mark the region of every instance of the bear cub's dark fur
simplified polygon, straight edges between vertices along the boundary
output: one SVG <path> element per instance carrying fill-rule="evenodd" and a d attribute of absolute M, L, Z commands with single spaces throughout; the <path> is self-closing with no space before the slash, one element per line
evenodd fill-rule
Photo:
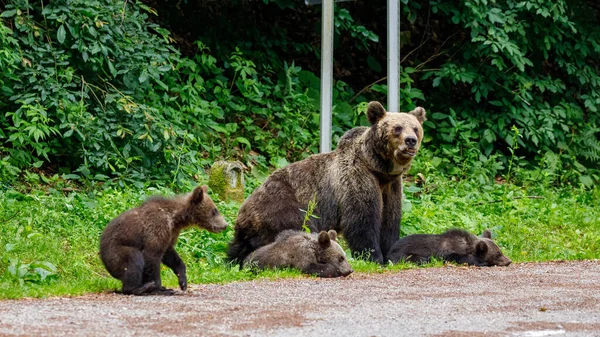
<path fill-rule="evenodd" d="M 480 238 L 462 229 L 451 229 L 442 234 L 416 234 L 407 236 L 397 241 L 392 247 L 388 255 L 391 262 L 396 263 L 402 260 L 418 263 L 426 263 L 433 257 L 439 258 L 446 261 L 477 266 L 508 266 L 512 261 L 502 253 L 500 249 L 491 239 L 491 232 L 486 229 Z"/>
<path fill-rule="evenodd" d="M 215 233 L 224 230 L 228 224 L 218 211 L 214 203 L 207 194 L 208 187 L 204 185 L 196 188 L 191 194 L 170 199 L 161 197 L 151 197 L 140 206 L 129 210 L 122 213 L 108 224 L 103 233 L 100 242 L 100 257 L 110 275 L 122 281 L 122 294 L 158 294 L 169 295 L 174 294 L 173 290 L 162 288 L 160 274 L 160 266 L 161 262 L 173 270 L 178 277 L 179 286 L 183 290 L 187 290 L 186 267 L 174 248 L 181 230 L 194 225 Z"/>
<path fill-rule="evenodd" d="M 353 272 L 353 270 L 347 261 L 345 253 L 341 247 L 337 242 L 337 232 L 334 230 L 322 231 L 318 234 L 313 234 L 295 230 L 285 230 L 279 234 L 274 242 L 258 249 L 246 257 L 244 264 L 261 268 L 293 267 L 300 270 L 304 273 L 316 275 L 320 277 L 333 277 L 346 276 Z"/>

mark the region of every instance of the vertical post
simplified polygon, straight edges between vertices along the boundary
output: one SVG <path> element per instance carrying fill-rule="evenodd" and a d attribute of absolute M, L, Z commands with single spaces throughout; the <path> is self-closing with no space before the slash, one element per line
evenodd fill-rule
<path fill-rule="evenodd" d="M 331 152 L 332 107 L 333 47 L 334 0 L 322 0 L 322 25 L 321 36 L 322 40 L 321 57 L 321 88 L 320 93 L 321 99 L 320 106 L 321 110 L 320 121 L 320 153 Z"/>
<path fill-rule="evenodd" d="M 400 45 L 399 41 L 400 35 L 400 11 L 399 0 L 387 0 L 387 20 L 388 24 L 387 41 L 388 74 L 387 78 L 388 90 L 388 111 L 399 112 L 400 110 Z"/>

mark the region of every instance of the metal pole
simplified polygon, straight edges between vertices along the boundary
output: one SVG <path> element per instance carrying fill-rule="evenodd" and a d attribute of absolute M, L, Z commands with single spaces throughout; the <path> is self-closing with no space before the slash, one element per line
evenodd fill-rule
<path fill-rule="evenodd" d="M 387 79 L 388 89 L 388 111 L 399 112 L 400 110 L 400 45 L 399 41 L 400 31 L 400 11 L 399 0 L 387 0 L 387 18 L 388 24 L 387 41 L 388 47 L 387 51 L 388 59 L 388 75 Z"/>
<path fill-rule="evenodd" d="M 320 138 L 320 153 L 326 153 L 331 151 L 332 108 L 333 56 L 333 46 L 334 0 L 322 0 L 322 25 L 321 36 L 322 40 L 321 57 L 321 95 Z"/>

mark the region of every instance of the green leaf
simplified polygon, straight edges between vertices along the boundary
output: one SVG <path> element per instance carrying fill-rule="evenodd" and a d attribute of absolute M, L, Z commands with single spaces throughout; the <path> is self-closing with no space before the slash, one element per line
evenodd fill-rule
<path fill-rule="evenodd" d="M 218 132 L 221 133 L 228 134 L 228 131 L 223 127 L 219 125 L 213 124 L 214 125 L 210 125 L 210 126 L 213 130 Z"/>
<path fill-rule="evenodd" d="M 594 182 L 592 178 L 590 176 L 586 175 L 581 175 L 579 178 L 580 182 L 586 187 L 590 187 L 594 186 Z"/>
<path fill-rule="evenodd" d="M 412 193 L 416 193 L 422 191 L 422 188 L 419 187 L 415 185 L 409 185 L 408 187 L 404 188 L 404 192 Z"/>
<path fill-rule="evenodd" d="M 57 270 L 57 269 L 55 265 L 47 261 L 37 261 L 30 264 L 32 265 L 29 265 L 33 268 L 43 268 L 49 270 L 47 271 L 56 272 Z"/>
<path fill-rule="evenodd" d="M 278 158 L 276 158 L 275 165 L 273 165 L 277 168 L 280 168 L 289 165 L 289 162 L 285 159 L 287 158 L 280 157 Z"/>
<path fill-rule="evenodd" d="M 108 66 L 111 73 L 113 77 L 116 77 L 117 75 L 117 71 L 113 64 L 110 60 L 107 60 Z"/>
<path fill-rule="evenodd" d="M 432 118 L 435 119 L 439 120 L 444 119 L 448 117 L 448 115 L 443 113 L 437 112 L 436 112 L 432 114 Z"/>
<path fill-rule="evenodd" d="M 247 138 L 241 137 L 236 137 L 235 140 L 236 142 L 241 143 L 247 145 L 247 148 L 250 149 L 251 147 L 251 145 Z"/>
<path fill-rule="evenodd" d="M 15 15 L 16 14 L 16 10 L 7 10 L 9 11 L 4 11 L 0 16 L 1 17 L 9 18 Z"/>
<path fill-rule="evenodd" d="M 367 63 L 370 69 L 371 69 L 376 72 L 380 72 L 382 71 L 382 67 L 380 63 L 373 57 L 372 56 L 368 56 L 367 59 Z"/>
<path fill-rule="evenodd" d="M 61 25 L 58 30 L 57 33 L 57 39 L 60 44 L 64 43 L 66 36 L 66 31 L 64 25 Z"/>

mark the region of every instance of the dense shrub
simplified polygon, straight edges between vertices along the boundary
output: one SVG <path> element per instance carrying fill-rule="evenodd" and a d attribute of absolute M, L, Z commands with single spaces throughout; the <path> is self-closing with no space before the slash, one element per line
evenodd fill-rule
<path fill-rule="evenodd" d="M 111 178 L 139 183 L 155 179 L 173 181 L 196 174 L 204 166 L 219 158 L 243 158 L 264 167 L 300 159 L 317 150 L 318 121 L 314 101 L 307 94 L 307 88 L 319 83 L 315 76 L 291 64 L 284 64 L 278 72 L 257 71 L 257 66 L 239 50 L 232 51 L 226 59 L 216 59 L 202 42 L 197 42 L 197 53 L 189 58 L 183 57 L 170 45 L 168 32 L 148 20 L 148 15 L 157 13 L 145 5 L 102 0 L 98 1 L 54 1 L 48 4 L 13 1 L 2 15 L 13 29 L 12 34 L 3 26 L 2 44 L 10 44 L 6 49 L 14 54 L 18 49 L 20 56 L 4 55 L 1 61 L 12 64 L 2 76 L 6 104 L 0 121 L 3 143 L 1 150 L 7 157 L 1 172 L 6 176 L 15 173 L 16 168 L 40 167 L 69 174 L 65 177 L 99 180 Z"/>
<path fill-rule="evenodd" d="M 524 1 L 467 0 L 458 2 L 432 1 L 424 5 L 414 1 L 404 1 L 405 29 L 420 33 L 409 36 L 404 50 L 415 49 L 402 69 L 418 82 L 418 86 L 425 92 L 426 104 L 432 112 L 429 125 L 440 168 L 452 174 L 461 174 L 461 162 L 470 157 L 469 162 L 501 161 L 497 169 L 506 168 L 510 157 L 509 149 L 518 148 L 516 154 L 525 158 L 531 166 L 548 166 L 550 161 L 559 161 L 567 174 L 559 177 L 589 185 L 599 178 L 597 167 L 600 160 L 600 114 L 597 109 L 600 102 L 600 30 L 598 26 L 598 6 L 589 1 L 544 0 Z M 418 44 L 424 40 L 430 48 Z"/>
<path fill-rule="evenodd" d="M 176 6 L 161 0 L 135 2 L 64 0 L 45 2 L 7 1 L 0 30 L 0 97 L 0 178 L 7 180 L 16 177 L 21 169 L 65 173 L 67 178 L 143 183 L 176 182 L 194 176 L 216 159 L 237 158 L 261 168 L 280 166 L 318 151 L 319 45 L 319 8 L 288 0 L 179 2 Z M 486 181 L 509 171 L 514 164 L 534 169 L 532 175 L 518 179 L 532 179 L 541 174 L 555 182 L 574 182 L 589 186 L 600 178 L 597 166 L 600 161 L 599 64 L 600 49 L 599 6 L 592 0 L 464 0 L 457 2 L 431 0 L 426 2 L 402 0 L 401 37 L 402 58 L 401 91 L 403 111 L 420 104 L 427 108 L 430 120 L 425 124 L 427 166 L 455 177 L 477 176 Z M 385 68 L 386 49 L 385 0 L 369 2 L 344 2 L 336 5 L 335 29 L 334 142 L 348 128 L 364 123 L 365 102 L 372 99 L 386 101 Z"/>

